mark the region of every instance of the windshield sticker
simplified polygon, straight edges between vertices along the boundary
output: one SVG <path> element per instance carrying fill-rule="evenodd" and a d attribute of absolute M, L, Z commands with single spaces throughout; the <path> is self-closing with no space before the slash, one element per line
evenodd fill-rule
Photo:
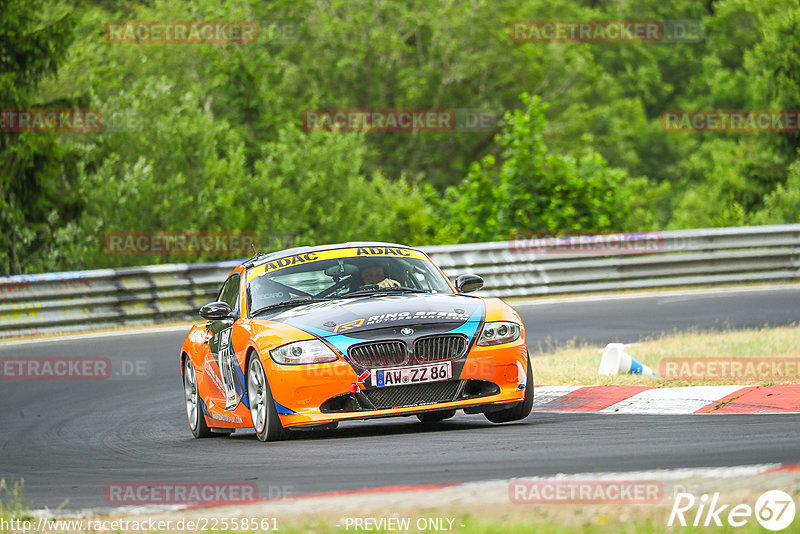
<path fill-rule="evenodd" d="M 410 256 L 412 251 L 408 249 L 388 247 L 367 247 L 363 248 L 357 248 L 357 255 L 385 255 L 406 256 Z"/>
<path fill-rule="evenodd" d="M 248 271 L 247 278 L 248 282 L 261 275 L 295 265 L 333 259 L 372 256 L 389 256 L 428 259 L 424 254 L 416 250 L 397 247 L 360 247 L 354 248 L 335 249 L 289 255 L 252 268 Z"/>

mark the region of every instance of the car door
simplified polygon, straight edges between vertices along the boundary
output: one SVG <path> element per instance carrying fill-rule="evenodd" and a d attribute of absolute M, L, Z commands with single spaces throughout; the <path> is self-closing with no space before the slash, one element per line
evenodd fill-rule
<path fill-rule="evenodd" d="M 234 409 L 237 405 L 243 389 L 243 383 L 239 376 L 241 372 L 237 373 L 238 365 L 232 345 L 232 334 L 234 322 L 240 317 L 240 289 L 241 277 L 239 273 L 234 273 L 226 280 L 216 300 L 229 304 L 233 312 L 233 317 L 224 319 L 209 321 L 207 325 L 207 336 L 211 361 L 205 371 L 209 374 L 211 390 L 218 390 L 220 395 L 214 395 L 221 404 L 223 409 L 227 411 Z"/>

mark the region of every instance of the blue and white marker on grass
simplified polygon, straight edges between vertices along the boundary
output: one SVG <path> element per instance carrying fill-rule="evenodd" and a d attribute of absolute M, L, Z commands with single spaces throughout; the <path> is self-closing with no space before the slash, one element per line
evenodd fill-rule
<path fill-rule="evenodd" d="M 604 350 L 599 369 L 599 375 L 604 376 L 612 376 L 620 374 L 637 374 L 655 376 L 659 375 L 646 365 L 639 362 L 624 351 L 626 345 L 621 343 L 609 343 Z"/>

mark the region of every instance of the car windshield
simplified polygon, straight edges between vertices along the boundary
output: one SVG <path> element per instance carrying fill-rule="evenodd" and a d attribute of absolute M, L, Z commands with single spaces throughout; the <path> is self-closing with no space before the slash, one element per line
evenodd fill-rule
<path fill-rule="evenodd" d="M 247 275 L 247 290 L 248 308 L 251 316 L 259 312 L 283 308 L 281 304 L 296 305 L 322 300 L 388 293 L 441 293 L 452 294 L 453 290 L 445 278 L 424 254 L 414 250 L 396 247 L 362 247 L 347 249 L 339 249 L 289 255 L 251 268 Z"/>

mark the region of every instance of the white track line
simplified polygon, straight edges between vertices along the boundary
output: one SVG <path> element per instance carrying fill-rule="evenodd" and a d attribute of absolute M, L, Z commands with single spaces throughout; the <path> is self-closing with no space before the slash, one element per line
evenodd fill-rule
<path fill-rule="evenodd" d="M 686 296 L 707 295 L 736 296 L 734 294 L 771 291 L 800 290 L 800 284 L 770 284 L 760 286 L 693 289 L 671 290 L 659 290 L 627 293 L 621 294 L 563 297 L 551 297 L 545 296 L 538 298 L 522 300 L 514 300 L 508 299 L 511 306 L 518 307 L 557 304 L 575 302 L 590 302 L 616 300 L 629 300 L 647 298 L 665 298 Z"/>
<path fill-rule="evenodd" d="M 138 328 L 130 330 L 125 330 L 105 332 L 91 332 L 79 334 L 67 334 L 38 338 L 19 340 L 0 341 L 0 347 L 14 345 L 43 343 L 59 341 L 68 341 L 99 338 L 146 334 L 162 333 L 166 332 L 181 331 L 188 333 L 192 323 L 187 323 L 186 325 L 178 326 L 166 326 L 142 328 Z"/>
<path fill-rule="evenodd" d="M 655 388 L 643 391 L 629 398 L 610 406 L 598 413 L 645 414 L 692 414 L 698 410 L 735 392 L 745 387 L 741 385 L 729 385 L 725 386 L 694 386 L 663 388 Z"/>

